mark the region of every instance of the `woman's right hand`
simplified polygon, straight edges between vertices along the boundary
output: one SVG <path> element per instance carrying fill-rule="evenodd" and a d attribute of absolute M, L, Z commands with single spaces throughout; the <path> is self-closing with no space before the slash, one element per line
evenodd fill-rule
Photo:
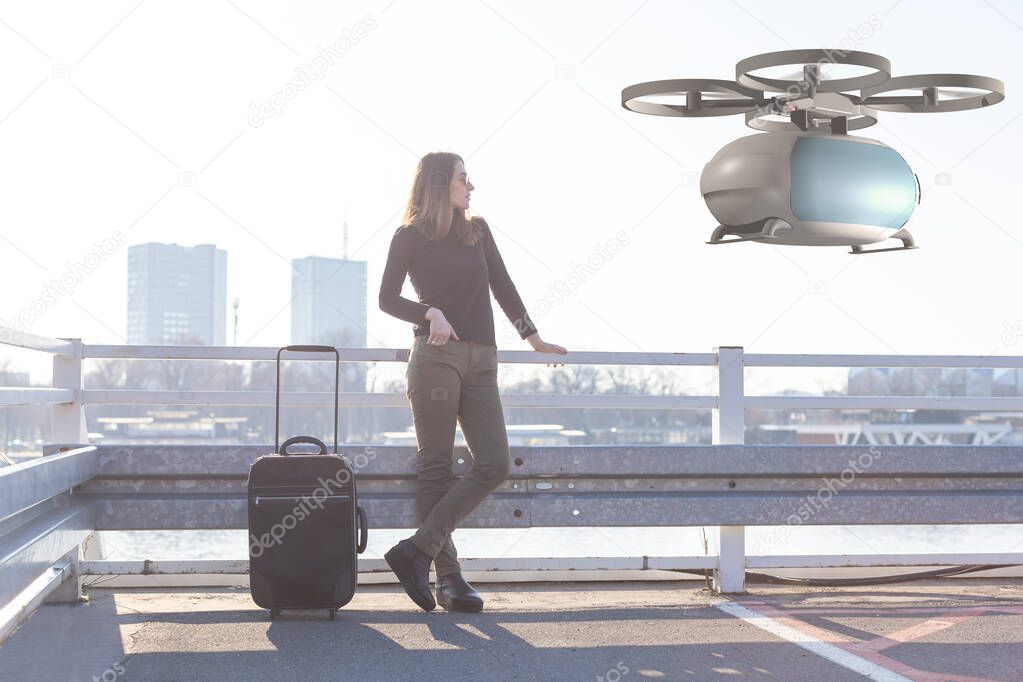
<path fill-rule="evenodd" d="M 433 345 L 443 345 L 451 338 L 458 340 L 460 339 L 440 309 L 431 307 L 426 313 L 425 318 L 430 321 L 430 333 L 427 342 Z"/>

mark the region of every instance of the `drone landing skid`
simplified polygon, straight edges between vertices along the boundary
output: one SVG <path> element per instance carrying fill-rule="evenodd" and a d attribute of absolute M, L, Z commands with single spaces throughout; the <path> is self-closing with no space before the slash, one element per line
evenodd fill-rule
<path fill-rule="evenodd" d="M 733 226 L 719 225 L 713 232 L 710 238 L 706 243 L 712 245 L 732 243 L 736 242 L 755 241 L 768 242 L 777 239 L 776 232 L 780 229 L 790 229 L 791 227 L 786 221 L 776 218 L 770 218 L 765 220 L 745 225 Z M 731 235 L 730 239 L 724 238 Z"/>
<path fill-rule="evenodd" d="M 915 246 L 905 246 L 881 248 L 879 249 L 864 250 L 862 246 L 857 246 L 853 245 L 849 253 L 855 255 L 863 255 L 877 253 L 897 251 L 910 250 L 920 248 Z"/>
<path fill-rule="evenodd" d="M 911 234 L 906 229 L 901 229 L 892 235 L 892 237 L 903 241 L 903 246 L 864 250 L 862 246 L 852 245 L 849 253 L 855 255 L 861 255 L 886 252 L 906 250 L 910 250 L 918 248 Z"/>
<path fill-rule="evenodd" d="M 713 235 L 710 241 L 705 242 L 706 244 L 717 245 L 750 241 L 764 242 L 765 241 L 769 242 L 778 238 L 771 236 L 766 236 L 758 233 L 754 235 L 736 235 L 728 239 L 715 238 Z"/>

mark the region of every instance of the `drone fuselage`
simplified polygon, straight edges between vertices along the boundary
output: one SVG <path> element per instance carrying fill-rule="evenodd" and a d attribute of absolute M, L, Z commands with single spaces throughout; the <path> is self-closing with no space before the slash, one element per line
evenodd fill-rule
<path fill-rule="evenodd" d="M 827 246 L 860 246 L 887 240 L 900 231 L 909 219 L 917 199 L 916 176 L 901 155 L 883 143 L 868 138 L 810 133 L 768 132 L 741 137 L 722 148 L 704 167 L 699 188 L 712 214 L 721 224 L 711 242 L 749 240 L 788 245 Z M 729 234 L 738 239 L 722 240 Z"/>

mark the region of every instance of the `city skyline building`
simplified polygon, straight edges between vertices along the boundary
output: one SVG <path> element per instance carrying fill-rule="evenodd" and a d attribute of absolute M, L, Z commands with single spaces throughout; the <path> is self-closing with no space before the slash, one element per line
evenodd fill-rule
<path fill-rule="evenodd" d="M 153 242 L 130 246 L 128 250 L 127 281 L 127 343 L 133 344 L 176 345 L 224 345 L 226 341 L 227 303 L 226 291 L 227 271 L 227 252 L 210 243 L 191 246 Z"/>

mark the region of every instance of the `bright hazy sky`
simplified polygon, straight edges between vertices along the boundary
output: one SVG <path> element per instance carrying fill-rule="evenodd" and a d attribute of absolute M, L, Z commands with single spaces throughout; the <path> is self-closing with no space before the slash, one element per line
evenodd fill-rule
<path fill-rule="evenodd" d="M 295 3 L 131 0 L 97 7 L 77 2 L 0 4 L 0 98 L 2 321 L 8 321 L 42 295 L 45 285 L 120 231 L 125 245 L 145 242 L 212 243 L 228 251 L 228 300 L 240 296 L 239 344 L 278 346 L 289 343 L 289 259 L 311 255 L 340 256 L 342 217 L 350 223 L 350 256 L 369 261 L 369 345 L 407 348 L 411 327 L 378 311 L 376 296 L 386 252 L 420 155 L 437 149 L 461 153 L 475 186 L 472 209 L 488 218 L 508 267 L 544 338 L 575 350 L 707 351 L 718 345 L 744 345 L 750 352 L 1020 354 L 1014 329 L 1023 334 L 1023 231 L 1018 220 L 1023 126 L 1016 77 L 1023 62 L 1023 6 L 1004 1 L 941 3 L 912 0 L 826 4 L 737 2 L 575 2 L 472 0 Z M 1006 101 L 983 111 L 921 115 L 889 113 L 864 134 L 896 147 L 919 175 L 926 193 L 909 224 L 922 249 L 854 258 L 843 248 L 705 245 L 715 223 L 697 191 L 698 173 L 719 147 L 748 133 L 741 116 L 686 120 L 637 115 L 620 108 L 621 88 L 639 81 L 684 77 L 734 78 L 734 62 L 756 53 L 800 47 L 838 47 L 862 25 L 873 26 L 855 47 L 889 57 L 895 75 L 935 72 L 983 73 L 1006 81 Z M 31 332 L 98 343 L 123 343 L 127 247 L 122 244 L 32 322 Z M 325 48 L 348 34 L 355 38 L 339 59 L 258 126 L 250 125 L 251 108 L 274 97 Z M 621 230 L 630 242 L 546 314 L 536 313 L 536 302 Z M 14 364 L 47 379 L 49 357 L 18 351 Z M 494 304 L 501 347 L 528 350 Z M 950 174 L 951 184 L 935 184 L 938 174 Z"/>

